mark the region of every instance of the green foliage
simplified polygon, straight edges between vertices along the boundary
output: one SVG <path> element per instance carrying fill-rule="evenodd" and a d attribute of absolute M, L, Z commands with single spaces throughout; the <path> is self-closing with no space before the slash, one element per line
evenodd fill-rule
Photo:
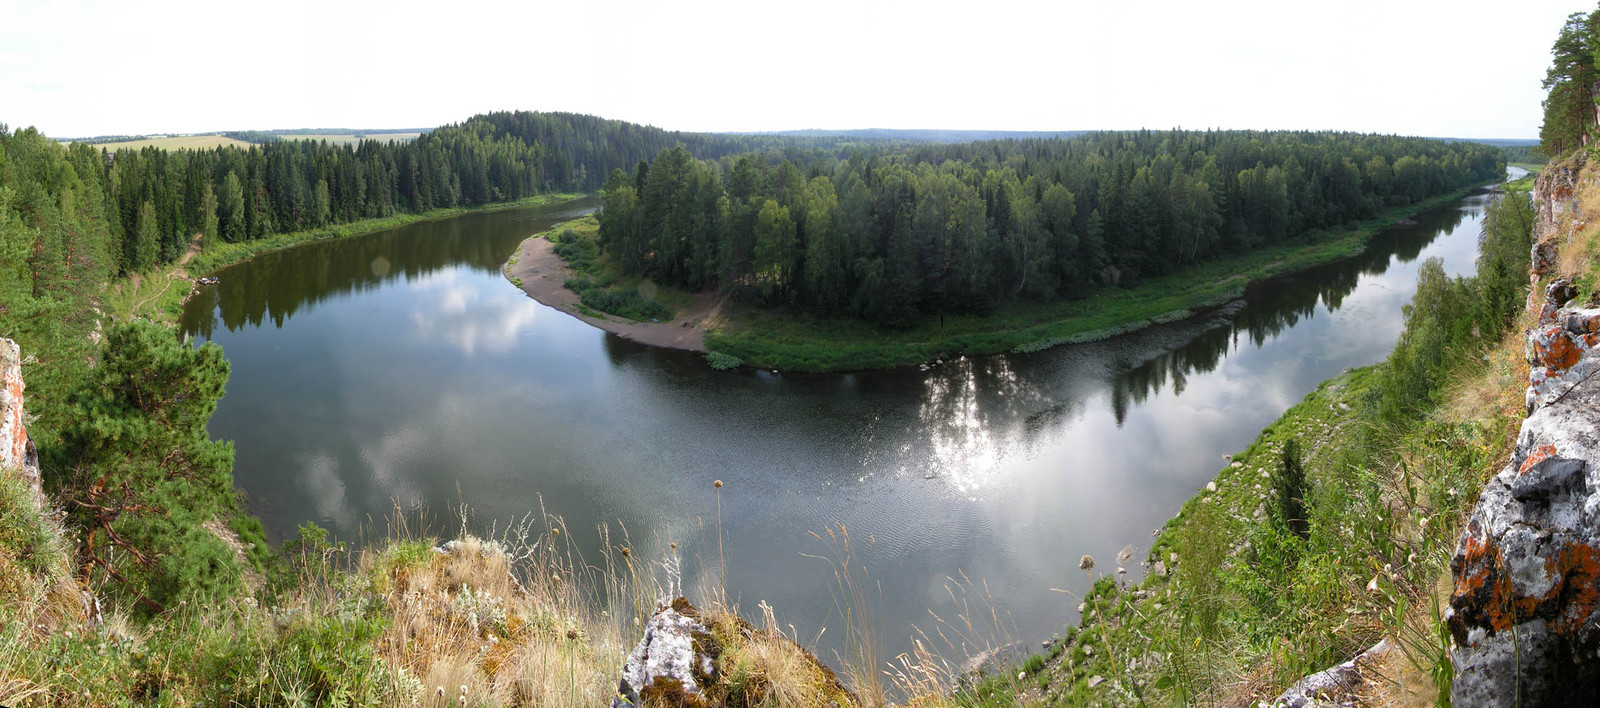
<path fill-rule="evenodd" d="M 638 321 L 669 321 L 673 315 L 671 310 L 656 300 L 645 297 L 636 290 L 623 290 L 613 289 L 585 277 L 579 277 L 566 280 L 564 286 L 578 294 L 583 305 L 598 311 Z"/>
<path fill-rule="evenodd" d="M 743 364 L 742 360 L 735 356 L 716 351 L 708 351 L 705 355 L 706 360 L 711 367 L 716 370 L 729 370 L 737 368 Z"/>
<path fill-rule="evenodd" d="M 1282 524 L 1303 540 L 1310 535 L 1306 511 L 1307 480 L 1298 438 L 1290 438 L 1283 446 L 1280 463 L 1272 478 L 1272 488 L 1275 498 L 1275 520 Z"/>
<path fill-rule="evenodd" d="M 0 590 L 11 589 L 10 585 L 21 579 L 12 575 L 18 571 L 37 576 L 46 573 L 62 557 L 57 538 L 46 525 L 39 509 L 34 505 L 30 488 L 18 475 L 5 471 L 0 473 L 0 574 L 10 576 L 0 580 Z"/>
<path fill-rule="evenodd" d="M 206 632 L 197 638 L 204 650 L 197 652 L 191 670 L 205 704 L 365 706 L 387 704 L 407 696 L 396 695 L 401 687 L 397 674 L 376 656 L 373 643 L 386 627 L 386 621 L 370 610 L 354 609 L 298 619 L 291 615 L 277 628 L 246 624 L 241 631 Z"/>
<path fill-rule="evenodd" d="M 1100 606 L 1114 609 L 1084 616 L 1087 630 L 1078 634 L 1067 682 L 1052 683 L 1052 696 L 1087 704 L 1115 689 L 1085 690 L 1082 680 L 1092 674 L 1109 675 L 1106 654 L 1141 667 L 1132 678 L 1155 690 L 1159 702 L 1186 703 L 1214 692 L 1245 670 L 1268 669 L 1265 679 L 1275 692 L 1305 674 L 1348 659 L 1383 636 L 1391 637 L 1411 661 L 1433 677 L 1440 696 L 1448 696 L 1451 646 L 1433 590 L 1445 570 L 1473 489 L 1506 450 L 1517 411 L 1484 412 L 1483 419 L 1465 423 L 1443 422 L 1434 415 L 1442 392 L 1453 382 L 1482 371 L 1485 349 L 1508 329 L 1525 296 L 1531 210 L 1526 195 L 1512 193 L 1489 203 L 1476 275 L 1450 279 L 1436 260 L 1422 264 L 1416 296 L 1405 311 L 1405 330 L 1386 364 L 1350 372 L 1322 385 L 1268 428 L 1216 476 L 1215 489 L 1195 496 L 1157 537 L 1150 559 L 1177 565 L 1147 576 L 1136 593 L 1098 594 Z M 1084 637 L 1104 634 L 1110 640 L 1090 655 Z M 1417 603 L 1431 603 L 1428 612 L 1412 612 Z M 1513 376 L 1509 361 L 1497 376 Z"/>
<path fill-rule="evenodd" d="M 1552 63 L 1542 84 L 1548 95 L 1543 103 L 1544 117 L 1541 128 L 1539 152 L 1548 157 L 1559 159 L 1582 145 L 1586 139 L 1594 134 L 1596 109 L 1594 87 L 1600 75 L 1596 68 L 1596 51 L 1600 49 L 1600 9 L 1592 13 L 1577 12 L 1568 16 L 1552 47 Z"/>
<path fill-rule="evenodd" d="M 812 164 L 808 172 L 785 156 L 741 155 L 724 172 L 679 146 L 661 151 L 652 163 L 611 174 L 602 193 L 601 244 L 624 272 L 683 289 L 718 288 L 809 315 L 856 318 L 893 331 L 914 328 L 925 315 L 983 315 L 1019 301 L 1048 304 L 1074 299 L 1110 285 L 1125 286 L 1179 273 L 1198 264 L 1287 243 L 1302 245 L 1319 230 L 1340 230 L 1394 207 L 1410 205 L 1500 178 L 1505 162 L 1497 147 L 1474 143 L 1329 133 L 1208 132 L 1101 132 L 1073 138 L 890 149 Z"/>
<path fill-rule="evenodd" d="M 1421 417 L 1437 400 L 1446 370 L 1462 354 L 1470 351 L 1474 341 L 1473 322 L 1469 316 L 1475 297 L 1473 285 L 1466 280 L 1448 278 L 1443 269 L 1442 262 L 1434 258 L 1424 262 L 1419 270 L 1417 291 L 1411 303 L 1403 308 L 1405 328 L 1381 375 L 1376 402 L 1378 419 L 1392 425 L 1408 423 Z"/>
<path fill-rule="evenodd" d="M 582 273 L 590 273 L 594 271 L 599 254 L 599 247 L 594 239 L 580 237 L 573 229 L 565 229 L 550 240 L 555 244 L 554 252 L 565 261 L 575 271 Z"/>
<path fill-rule="evenodd" d="M 215 519 L 228 519 L 237 509 L 231 478 L 232 445 L 209 440 L 206 427 L 228 376 L 228 364 L 214 344 L 191 349 L 158 325 L 140 322 L 116 326 L 108 331 L 100 362 L 72 399 L 72 421 L 62 433 L 62 445 L 49 451 L 46 480 L 67 509 L 69 522 L 83 531 L 82 559 L 144 610 L 157 612 L 183 598 L 232 594 L 238 590 L 243 571 L 235 552 L 204 524 Z"/>

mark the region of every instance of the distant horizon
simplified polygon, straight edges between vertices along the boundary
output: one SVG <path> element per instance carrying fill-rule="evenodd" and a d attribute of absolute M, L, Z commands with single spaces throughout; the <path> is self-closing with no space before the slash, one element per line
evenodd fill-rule
<path fill-rule="evenodd" d="M 1172 127 L 1037 129 L 969 128 L 901 128 L 897 127 L 823 128 L 814 127 L 759 130 L 690 130 L 665 127 L 648 123 L 636 123 L 670 132 L 712 134 L 748 135 L 808 133 L 824 133 L 890 132 L 917 133 L 1073 134 L 1104 132 L 1159 131 L 1188 131 L 1337 132 L 1414 137 L 1443 140 L 1540 142 L 1539 137 L 1498 137 L 1434 135 L 1355 130 L 1336 128 L 1236 128 L 1218 127 L 1194 128 Z M 473 116 L 432 126 L 392 127 L 363 127 L 235 128 L 193 131 L 118 132 L 73 136 L 59 136 L 37 126 L 9 125 L 11 130 L 32 126 L 48 137 L 59 142 L 70 142 L 114 137 L 214 135 L 232 132 L 274 134 L 296 132 L 315 134 L 428 132 L 447 124 L 458 123 Z M 575 111 L 535 111 L 544 113 L 579 113 Z M 587 114 L 607 119 L 614 118 L 597 114 Z M 4 118 L 0 116 L 0 125 L 6 125 Z M 472 114 L 481 115 L 487 110 Z"/>

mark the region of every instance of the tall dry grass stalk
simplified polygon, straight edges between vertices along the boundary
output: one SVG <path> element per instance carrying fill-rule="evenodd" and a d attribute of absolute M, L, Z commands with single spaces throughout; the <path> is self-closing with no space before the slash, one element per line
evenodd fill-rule
<path fill-rule="evenodd" d="M 872 578 L 865 564 L 858 561 L 847 527 L 842 523 L 825 529 L 826 537 L 815 532 L 808 532 L 828 548 L 828 555 L 806 556 L 829 562 L 834 576 L 834 582 L 830 589 L 835 610 L 844 621 L 845 655 L 835 657 L 844 672 L 848 685 L 865 706 L 880 706 L 885 704 L 886 696 L 882 670 L 879 665 L 879 654 L 882 644 L 881 630 L 882 598 L 881 584 Z"/>
<path fill-rule="evenodd" d="M 974 660 L 998 656 L 1019 646 L 1016 629 L 1008 613 L 1000 609 L 985 581 L 975 581 L 963 572 L 954 577 L 946 577 L 944 588 L 954 612 L 946 615 L 930 610 L 931 624 L 928 628 L 913 627 L 912 651 L 895 656 L 885 674 L 907 705 L 926 706 L 955 705 L 954 696 L 976 678 Z"/>

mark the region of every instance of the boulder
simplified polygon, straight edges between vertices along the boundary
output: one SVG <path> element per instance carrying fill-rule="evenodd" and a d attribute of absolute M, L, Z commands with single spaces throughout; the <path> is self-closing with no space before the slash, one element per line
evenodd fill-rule
<path fill-rule="evenodd" d="M 705 702 L 704 686 L 716 680 L 716 660 L 720 648 L 712 638 L 695 608 L 684 597 L 667 604 L 660 606 L 646 624 L 644 637 L 630 654 L 624 666 L 612 708 L 651 704 L 672 705 L 695 705 Z"/>

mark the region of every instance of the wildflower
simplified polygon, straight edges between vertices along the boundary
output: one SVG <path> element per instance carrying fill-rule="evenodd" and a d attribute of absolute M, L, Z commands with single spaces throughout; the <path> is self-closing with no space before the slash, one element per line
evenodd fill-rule
<path fill-rule="evenodd" d="M 621 555 L 625 558 L 629 558 L 631 555 L 631 550 L 627 547 L 621 547 Z"/>
<path fill-rule="evenodd" d="M 1082 570 L 1088 571 L 1093 569 L 1095 563 L 1094 558 L 1090 555 L 1083 555 L 1080 560 L 1079 567 Z"/>
<path fill-rule="evenodd" d="M 714 487 L 720 489 L 723 485 L 722 480 L 718 479 L 714 481 Z"/>
<path fill-rule="evenodd" d="M 672 550 L 676 550 L 678 545 L 676 542 L 671 542 L 670 546 Z"/>

